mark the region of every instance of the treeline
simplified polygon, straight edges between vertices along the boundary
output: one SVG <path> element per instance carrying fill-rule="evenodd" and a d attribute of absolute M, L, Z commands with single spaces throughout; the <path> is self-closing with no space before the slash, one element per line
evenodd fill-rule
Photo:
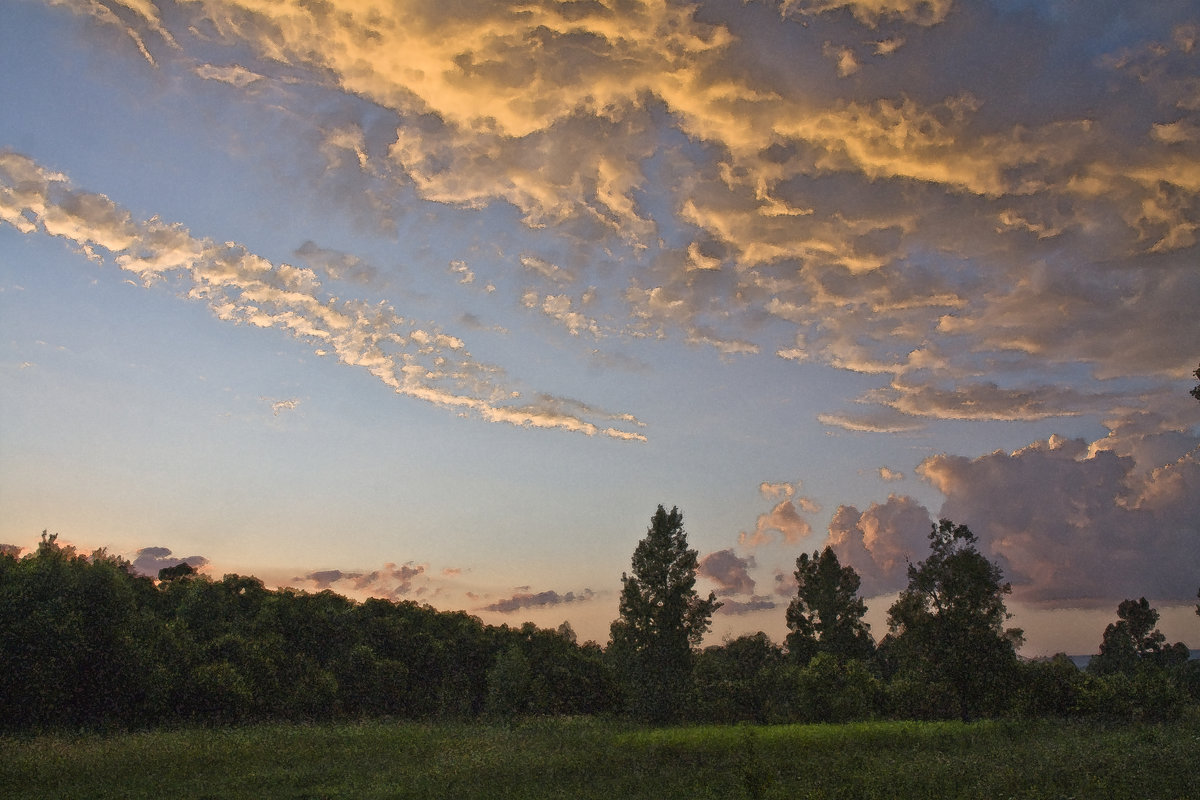
<path fill-rule="evenodd" d="M 782 647 L 760 633 L 700 649 L 700 640 L 719 601 L 695 594 L 695 551 L 687 549 L 681 515 L 659 508 L 624 580 L 620 610 L 610 644 L 579 643 L 566 623 L 557 630 L 488 625 L 463 612 L 444 612 L 406 601 L 352 600 L 329 591 L 271 590 L 256 578 L 230 574 L 216 581 L 184 565 L 161 571 L 158 581 L 136 574 L 129 562 L 101 551 L 85 556 L 44 534 L 36 551 L 24 556 L 0 554 L 0 726 L 8 730 L 135 728 L 177 724 L 229 724 L 271 719 L 400 718 L 505 718 L 527 715 L 631 715 L 656 721 L 836 722 L 862 719 L 1072 715 L 1166 716 L 1200 702 L 1200 662 L 1189 661 L 1182 644 L 1168 646 L 1156 628 L 1157 614 L 1144 600 L 1123 603 L 1086 672 L 1064 657 L 1026 663 L 1014 655 L 1021 633 L 1006 628 L 999 571 L 977 553 L 969 530 L 944 521 L 931 532 L 931 556 L 910 569 L 910 585 L 889 612 L 889 632 L 877 645 L 863 622 L 857 575 L 828 549 L 797 559 L 798 592 L 787 612 L 789 637 Z"/>
<path fill-rule="evenodd" d="M 15 729 L 137 727 L 176 723 L 228 723 L 269 719 L 311 720 L 357 716 L 472 717 L 492 710 L 545 714 L 608 713 L 617 706 L 617 689 L 599 645 L 578 645 L 568 626 L 557 631 L 489 626 L 464 612 L 443 612 L 413 603 L 371 599 L 359 603 L 330 591 L 270 590 L 257 578 L 230 574 L 217 581 L 184 566 L 161 571 L 159 581 L 135 574 L 129 562 L 100 551 L 86 557 L 44 535 L 36 551 L 19 559 L 8 553 L 0 557 L 0 726 Z M 527 696 L 519 705 L 489 687 L 500 682 L 525 689 Z"/>

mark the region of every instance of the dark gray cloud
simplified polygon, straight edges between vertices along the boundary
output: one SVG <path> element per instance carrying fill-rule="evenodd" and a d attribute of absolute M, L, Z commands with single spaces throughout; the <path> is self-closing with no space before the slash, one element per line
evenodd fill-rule
<path fill-rule="evenodd" d="M 550 590 L 534 593 L 518 592 L 511 597 L 497 601 L 484 607 L 483 610 L 504 613 L 513 613 L 524 609 L 549 607 L 591 600 L 594 594 L 590 589 L 586 589 L 579 593 L 569 591 L 563 594 Z"/>
<path fill-rule="evenodd" d="M 755 566 L 753 557 L 741 558 L 731 548 L 707 554 L 698 562 L 698 574 L 711 579 L 717 583 L 719 588 L 717 593 L 722 596 L 737 595 L 752 595 L 755 588 L 755 582 L 747 570 Z"/>
<path fill-rule="evenodd" d="M 186 563 L 191 566 L 198 569 L 208 564 L 209 560 L 205 557 L 197 555 L 185 557 L 174 557 L 170 549 L 165 547 L 147 547 L 138 550 L 132 564 L 134 571 L 140 574 L 156 578 L 161 569 L 177 566 L 182 563 Z"/>
<path fill-rule="evenodd" d="M 1000 451 L 976 458 L 942 455 L 926 459 L 917 471 L 947 496 L 940 514 L 969 525 L 980 538 L 982 550 L 998 561 L 1013 584 L 1015 598 L 1028 603 L 1048 605 L 1108 606 L 1126 597 L 1153 596 L 1156 601 L 1185 603 L 1194 600 L 1200 568 L 1200 448 L 1200 439 L 1193 438 L 1193 449 L 1174 461 L 1152 468 L 1140 467 L 1133 456 L 1091 446 L 1085 441 L 1052 437 L 1011 453 Z"/>
<path fill-rule="evenodd" d="M 298 582 L 313 582 L 318 590 L 323 590 L 341 584 L 338 588 L 343 591 L 352 590 L 357 593 L 377 597 L 396 600 L 412 595 L 420 595 L 426 591 L 426 586 L 415 584 L 427 571 L 427 565 L 410 562 L 400 565 L 389 562 L 380 569 L 369 571 L 344 571 L 337 569 L 314 571 L 292 579 Z"/>
<path fill-rule="evenodd" d="M 716 613 L 730 615 L 739 615 L 773 609 L 779 605 L 768 597 L 752 596 L 748 601 L 741 601 L 730 599 L 723 599 L 721 607 L 717 609 Z"/>

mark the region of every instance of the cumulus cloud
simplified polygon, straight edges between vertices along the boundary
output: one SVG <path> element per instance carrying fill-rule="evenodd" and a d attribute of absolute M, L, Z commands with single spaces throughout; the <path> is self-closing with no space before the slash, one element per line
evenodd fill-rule
<path fill-rule="evenodd" d="M 828 544 L 842 563 L 854 567 L 861 577 L 862 595 L 870 597 L 895 591 L 907 585 L 907 566 L 925 558 L 928 553 L 928 536 L 932 523 L 929 512 L 916 500 L 907 496 L 890 495 L 884 504 L 873 503 L 863 512 L 852 506 L 840 506 L 834 513 L 829 526 Z"/>
<path fill-rule="evenodd" d="M 746 558 L 738 557 L 731 548 L 707 554 L 698 563 L 698 574 L 710 579 L 718 584 L 718 594 L 722 596 L 748 594 L 754 594 L 755 582 L 747 570 L 755 566 L 753 557 Z"/>
<path fill-rule="evenodd" d="M 1194 597 L 1200 561 L 1200 439 L 1192 438 L 1192 449 L 1175 460 L 1151 469 L 1139 469 L 1135 457 L 1091 446 L 1085 441 L 1052 437 L 1011 453 L 1000 451 L 976 458 L 941 455 L 924 460 L 917 472 L 947 496 L 941 514 L 967 524 L 980 538 L 983 550 L 1000 562 L 1013 585 L 1015 598 L 1031 604 L 1105 606 L 1121 598 L 1155 594 L 1158 601 L 1185 602 Z"/>
<path fill-rule="evenodd" d="M 594 593 L 589 588 L 579 593 L 569 591 L 563 594 L 550 590 L 534 593 L 519 591 L 512 596 L 495 602 L 485 606 L 483 610 L 504 613 L 514 613 L 525 609 L 536 608 L 541 608 L 587 601 L 594 597 Z"/>
<path fill-rule="evenodd" d="M 820 509 L 814 501 L 807 498 L 798 498 L 797 500 L 787 499 L 780 502 L 769 511 L 758 517 L 754 531 L 750 533 L 744 531 L 739 534 L 739 544 L 748 547 L 754 547 L 774 541 L 773 531 L 781 534 L 784 542 L 788 544 L 797 544 L 812 535 L 812 525 L 801 515 L 801 511 L 812 513 Z M 801 508 L 797 509 L 797 503 Z"/>
<path fill-rule="evenodd" d="M 138 550 L 131 563 L 134 571 L 140 574 L 156 578 L 160 570 L 176 566 L 185 563 L 194 568 L 198 569 L 208 564 L 209 560 L 202 556 L 196 555 L 185 557 L 174 557 L 170 549 L 165 547 L 147 547 Z"/>
<path fill-rule="evenodd" d="M 1136 425 L 1125 422 L 1097 442 L 1053 436 L 1012 452 L 999 451 L 973 458 L 942 453 L 924 459 L 916 472 L 946 497 L 937 516 L 968 525 L 978 538 L 980 551 L 1000 566 L 1016 600 L 1032 607 L 1109 607 L 1127 597 L 1152 596 L 1160 603 L 1188 603 L 1194 598 L 1200 558 L 1200 437 L 1177 430 L 1177 423 L 1151 415 Z M 861 576 L 864 596 L 873 596 L 899 590 L 907 584 L 907 565 L 926 559 L 933 516 L 920 502 L 908 496 L 890 495 L 885 503 L 873 503 L 863 512 L 852 506 L 839 506 L 830 521 L 828 542 L 843 563 L 853 566 Z M 795 587 L 780 571 L 775 578 L 780 595 Z"/>
<path fill-rule="evenodd" d="M 90 249 L 101 248 L 110 252 L 117 266 L 138 276 L 146 287 L 160 282 L 175 285 L 187 298 L 206 302 L 220 320 L 278 330 L 311 344 L 318 355 L 331 355 L 347 365 L 363 368 L 397 393 L 491 421 L 528 427 L 553 428 L 629 440 L 645 440 L 645 435 L 616 426 L 641 424 L 629 414 L 606 412 L 575 400 L 541 394 L 528 401 L 508 384 L 501 369 L 473 359 L 461 339 L 403 317 L 388 306 L 327 296 L 314 270 L 270 262 L 239 245 L 192 237 L 184 227 L 154 218 L 142 222 L 104 196 L 72 189 L 65 176 L 48 170 L 21 154 L 0 151 L 0 218 L 25 233 L 40 231 Z"/>

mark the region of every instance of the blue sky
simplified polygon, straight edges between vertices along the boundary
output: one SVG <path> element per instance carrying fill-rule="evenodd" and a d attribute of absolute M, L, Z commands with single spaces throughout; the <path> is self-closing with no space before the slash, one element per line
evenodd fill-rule
<path fill-rule="evenodd" d="M 908 562 L 922 559 L 930 522 L 943 515 L 968 524 L 1014 585 L 1011 605 L 1033 652 L 1092 650 L 1121 599 L 1146 595 L 1163 611 L 1167 636 L 1200 643 L 1194 596 L 1200 583 L 1200 407 L 1188 394 L 1199 357 L 1200 21 L 1193 4 L 848 1 L 508 3 L 22 0 L 0 7 L 0 541 L 29 549 L 44 528 L 85 549 L 108 547 L 149 571 L 187 557 L 211 573 L 253 573 L 273 584 L 415 600 L 508 623 L 570 621 L 584 638 L 606 639 L 623 571 L 657 504 L 678 505 L 702 562 L 702 586 L 723 596 L 713 638 L 762 629 L 781 639 L 795 556 L 829 544 L 862 574 L 876 636 Z"/>

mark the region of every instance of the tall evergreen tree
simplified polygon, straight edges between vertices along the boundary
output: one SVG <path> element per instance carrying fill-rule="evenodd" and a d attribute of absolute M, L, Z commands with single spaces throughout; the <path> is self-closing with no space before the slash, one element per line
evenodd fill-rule
<path fill-rule="evenodd" d="M 895 635 L 902 670 L 922 681 L 943 685 L 952 694 L 964 721 L 986 708 L 989 702 L 999 702 L 1015 677 L 1017 663 L 1015 650 L 1023 638 L 1021 630 L 1003 627 L 1009 617 L 1003 597 L 1011 591 L 1010 585 L 1002 582 L 1001 569 L 976 550 L 977 537 L 966 526 L 943 520 L 930 531 L 931 555 L 924 561 L 908 567 L 909 584 L 888 612 L 889 627 Z"/>
<path fill-rule="evenodd" d="M 668 513 L 660 504 L 645 537 L 638 543 L 632 557 L 632 574 L 623 574 L 618 618 L 611 625 L 612 652 L 625 681 L 627 696 L 635 713 L 655 721 L 667 721 L 679 718 L 690 682 L 694 648 L 698 646 L 710 623 L 711 615 L 720 605 L 713 593 L 703 600 L 696 591 L 697 552 L 688 548 L 680 511 L 675 507 Z"/>
<path fill-rule="evenodd" d="M 827 652 L 841 661 L 869 658 L 874 648 L 868 626 L 862 619 L 866 611 L 865 603 L 857 594 L 861 578 L 851 566 L 842 566 L 832 548 L 827 546 L 823 551 L 800 555 L 796 562 L 797 595 L 792 600 L 786 612 L 786 619 L 789 632 L 786 640 L 789 654 L 803 666 L 819 653 Z"/>

